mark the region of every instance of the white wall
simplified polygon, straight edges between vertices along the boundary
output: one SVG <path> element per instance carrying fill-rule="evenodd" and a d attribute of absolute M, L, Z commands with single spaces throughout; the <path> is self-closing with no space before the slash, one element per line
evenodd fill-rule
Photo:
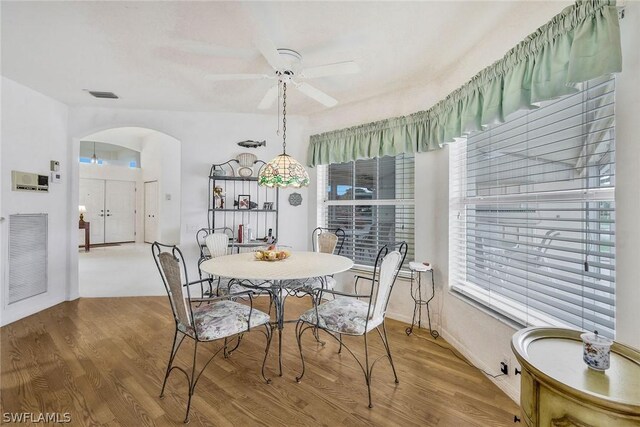
<path fill-rule="evenodd" d="M 637 140 L 640 133 L 640 81 L 640 45 L 640 2 L 626 2 L 625 18 L 621 22 L 621 27 L 623 46 L 623 72 L 617 78 L 616 103 L 616 238 L 616 271 L 616 339 L 640 349 L 640 317 L 638 309 L 640 305 L 640 272 L 638 265 L 640 258 L 640 187 L 640 145 Z"/>
<path fill-rule="evenodd" d="M 71 169 L 68 158 L 67 121 L 68 109 L 65 105 L 2 76 L 2 120 L 1 141 L 2 186 L 1 190 L 2 208 L 0 215 L 8 219 L 0 223 L 2 230 L 2 236 L 8 236 L 9 215 L 19 213 L 48 213 L 48 289 L 46 293 L 6 306 L 8 281 L 7 258 L 7 239 L 1 239 L 2 293 L 0 321 L 3 325 L 36 312 L 65 300 L 67 296 L 69 239 L 71 223 L 68 219 L 72 215 L 76 229 L 78 220 L 77 205 L 70 216 L 69 207 L 69 174 Z M 49 192 L 45 194 L 11 191 L 11 170 L 48 174 L 50 169 L 49 160 L 60 160 L 62 179 L 60 183 L 50 184 Z"/>
<path fill-rule="evenodd" d="M 437 297 L 431 305 L 434 325 L 446 339 L 477 366 L 489 372 L 498 372 L 499 364 L 506 356 L 515 367 L 515 357 L 511 354 L 510 339 L 516 329 L 480 308 L 448 291 L 448 149 L 416 155 L 416 237 L 416 259 L 434 263 L 437 289 Z M 640 146 L 636 142 L 640 129 L 640 122 L 636 119 L 640 113 L 640 52 L 638 45 L 640 38 L 640 2 L 628 2 L 625 19 L 621 23 L 623 42 L 624 69 L 618 79 L 616 96 L 617 170 L 616 192 L 617 238 L 616 339 L 621 342 L 640 348 L 640 318 L 636 310 L 640 303 L 640 272 L 637 268 L 640 250 L 640 192 L 638 185 L 640 181 Z M 428 108 L 485 66 L 499 57 L 482 59 L 472 54 L 464 60 L 445 78 L 411 90 L 387 95 L 362 103 L 344 106 L 310 118 L 310 134 L 356 125 L 389 117 L 403 115 Z M 389 317 L 410 322 L 413 305 L 407 291 L 408 284 L 401 281 L 395 289 L 389 307 Z M 518 401 L 520 377 L 512 375 L 493 380 L 514 400 Z M 309 211 L 309 224 L 316 224 L 316 211 L 313 206 Z M 352 274 L 343 274 L 339 278 L 343 284 L 352 282 Z M 491 40 L 491 46 L 502 46 L 505 41 Z M 508 45 L 501 53 L 505 52 L 513 45 Z M 486 56 L 487 49 L 482 48 L 482 53 Z"/>
<path fill-rule="evenodd" d="M 260 159 L 267 161 L 282 151 L 281 138 L 276 135 L 277 117 L 272 115 L 203 113 L 74 107 L 69 110 L 69 135 L 74 141 L 72 149 L 75 154 L 79 146 L 79 138 L 101 130 L 124 126 L 139 126 L 165 133 L 181 141 L 180 151 L 181 157 L 181 217 L 180 244 L 191 263 L 188 264 L 194 275 L 198 253 L 195 241 L 195 231 L 207 225 L 207 211 L 208 173 L 212 163 L 225 161 L 244 151 L 255 153 Z M 280 199 L 279 242 L 304 250 L 310 246 L 308 219 L 306 213 L 310 200 L 306 189 L 299 189 L 304 201 L 301 207 L 292 207 L 286 202 L 288 195 L 294 190 L 282 190 Z M 306 118 L 288 116 L 287 152 L 300 160 L 305 159 L 308 139 Z M 256 149 L 243 149 L 235 143 L 246 139 L 267 139 L 267 146 Z M 74 267 L 77 273 L 77 252 L 71 251 L 70 259 L 72 273 L 71 284 L 73 289 L 77 288 L 77 275 L 73 277 Z M 76 189 L 72 196 L 76 198 L 70 201 L 69 206 L 77 205 L 77 190 L 78 166 L 71 173 L 72 186 Z"/>
<path fill-rule="evenodd" d="M 180 141 L 167 135 L 155 131 L 142 139 L 141 159 L 143 182 L 158 181 L 158 202 L 159 212 L 158 241 L 168 244 L 178 244 L 180 240 L 180 228 L 181 220 L 180 216 L 181 190 L 180 180 L 181 176 L 181 150 Z"/>

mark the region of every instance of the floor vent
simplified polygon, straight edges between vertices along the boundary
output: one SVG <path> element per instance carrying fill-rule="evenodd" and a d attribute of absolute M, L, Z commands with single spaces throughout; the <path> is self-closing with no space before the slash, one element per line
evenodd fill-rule
<path fill-rule="evenodd" d="M 47 236 L 48 214 L 18 214 L 9 216 L 9 288 L 8 303 L 11 304 L 29 298 L 47 291 L 48 240 Z"/>

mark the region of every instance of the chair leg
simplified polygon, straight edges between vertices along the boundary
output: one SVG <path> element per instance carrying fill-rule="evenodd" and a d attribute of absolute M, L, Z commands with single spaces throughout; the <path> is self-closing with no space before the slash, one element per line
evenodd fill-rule
<path fill-rule="evenodd" d="M 266 342 L 265 355 L 263 361 L 262 368 L 261 372 L 263 377 L 267 384 L 271 384 L 271 379 L 266 377 L 265 372 L 265 367 L 268 356 L 273 335 L 273 327 L 268 323 L 266 323 L 265 326 L 267 332 L 265 333 L 266 337 Z"/>
<path fill-rule="evenodd" d="M 382 335 L 377 327 L 376 329 L 382 341 L 384 346 L 387 353 L 387 355 L 391 365 L 395 380 L 395 383 L 398 384 L 399 382 L 391 354 L 387 336 L 386 331 L 385 323 L 383 321 L 382 326 L 383 330 L 383 334 Z M 384 333 L 384 338 L 383 336 Z"/>
<path fill-rule="evenodd" d="M 223 356 L 225 359 L 229 357 L 228 346 L 228 339 L 226 336 L 224 339 L 223 354 Z"/>
<path fill-rule="evenodd" d="M 338 354 L 341 354 L 343 345 L 342 338 L 342 334 L 339 334 L 339 342 L 340 346 L 339 347 Z"/>
<path fill-rule="evenodd" d="M 244 334 L 239 334 L 236 338 L 236 343 L 234 347 L 232 349 L 228 350 L 225 348 L 226 353 L 225 358 L 226 358 L 230 357 L 235 350 L 239 347 L 243 338 Z M 225 341 L 227 340 L 226 338 Z"/>
<path fill-rule="evenodd" d="M 302 333 L 307 329 L 303 329 L 304 325 L 303 321 L 298 321 L 296 325 L 296 337 L 301 359 L 302 367 L 302 371 L 300 375 L 296 377 L 296 382 L 300 382 L 304 375 L 305 371 L 305 365 L 302 348 L 301 339 Z"/>
<path fill-rule="evenodd" d="M 195 375 L 196 361 L 198 342 L 196 339 L 194 342 L 194 350 L 193 357 L 192 370 L 191 377 L 189 381 L 189 393 L 187 405 L 185 418 L 184 422 L 185 424 L 189 422 L 189 417 L 191 401 L 195 389 L 196 381 Z"/>
<path fill-rule="evenodd" d="M 176 329 L 170 354 L 163 384 L 161 389 L 160 398 L 164 398 L 164 392 L 167 380 L 170 374 L 173 361 L 182 341 L 183 337 L 178 343 L 177 337 L 179 331 Z"/>
<path fill-rule="evenodd" d="M 371 388 L 371 372 L 369 362 L 368 346 L 367 339 L 367 334 L 366 331 L 364 335 L 365 355 L 365 378 L 368 391 L 368 407 L 372 409 Z"/>

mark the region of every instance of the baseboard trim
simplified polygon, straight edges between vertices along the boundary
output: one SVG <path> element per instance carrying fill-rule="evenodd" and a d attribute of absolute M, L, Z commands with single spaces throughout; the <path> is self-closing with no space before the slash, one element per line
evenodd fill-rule
<path fill-rule="evenodd" d="M 465 346 L 453 336 L 443 329 L 440 330 L 440 335 L 461 354 L 475 366 L 485 371 L 490 372 L 495 370 L 488 366 L 482 361 L 474 356 L 472 351 Z M 517 404 L 519 404 L 520 398 L 520 390 L 504 380 L 502 377 L 494 378 L 484 375 L 490 380 Z"/>
<path fill-rule="evenodd" d="M 35 297 L 27 299 L 11 305 L 5 306 L 2 313 L 0 326 L 5 326 L 12 323 L 35 314 L 66 301 L 64 297 L 53 297 L 38 299 L 36 295 Z M 37 299 L 34 301 L 31 299 Z"/>
<path fill-rule="evenodd" d="M 433 326 L 447 342 L 475 366 L 488 372 L 492 372 L 494 370 L 483 362 L 473 355 L 473 352 L 445 330 L 440 327 L 433 325 Z M 515 402 L 519 404 L 520 394 L 518 389 L 508 382 L 504 381 L 503 377 L 493 378 L 486 376 Z M 387 312 L 387 317 L 399 321 L 409 324 L 411 324 L 412 318 L 405 313 Z"/>

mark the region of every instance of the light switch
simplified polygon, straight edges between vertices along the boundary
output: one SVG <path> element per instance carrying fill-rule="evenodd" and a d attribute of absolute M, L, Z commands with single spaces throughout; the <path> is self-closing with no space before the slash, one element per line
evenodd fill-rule
<path fill-rule="evenodd" d="M 168 201 L 172 200 L 171 199 L 171 194 L 167 193 L 166 195 L 165 193 L 165 199 Z"/>

